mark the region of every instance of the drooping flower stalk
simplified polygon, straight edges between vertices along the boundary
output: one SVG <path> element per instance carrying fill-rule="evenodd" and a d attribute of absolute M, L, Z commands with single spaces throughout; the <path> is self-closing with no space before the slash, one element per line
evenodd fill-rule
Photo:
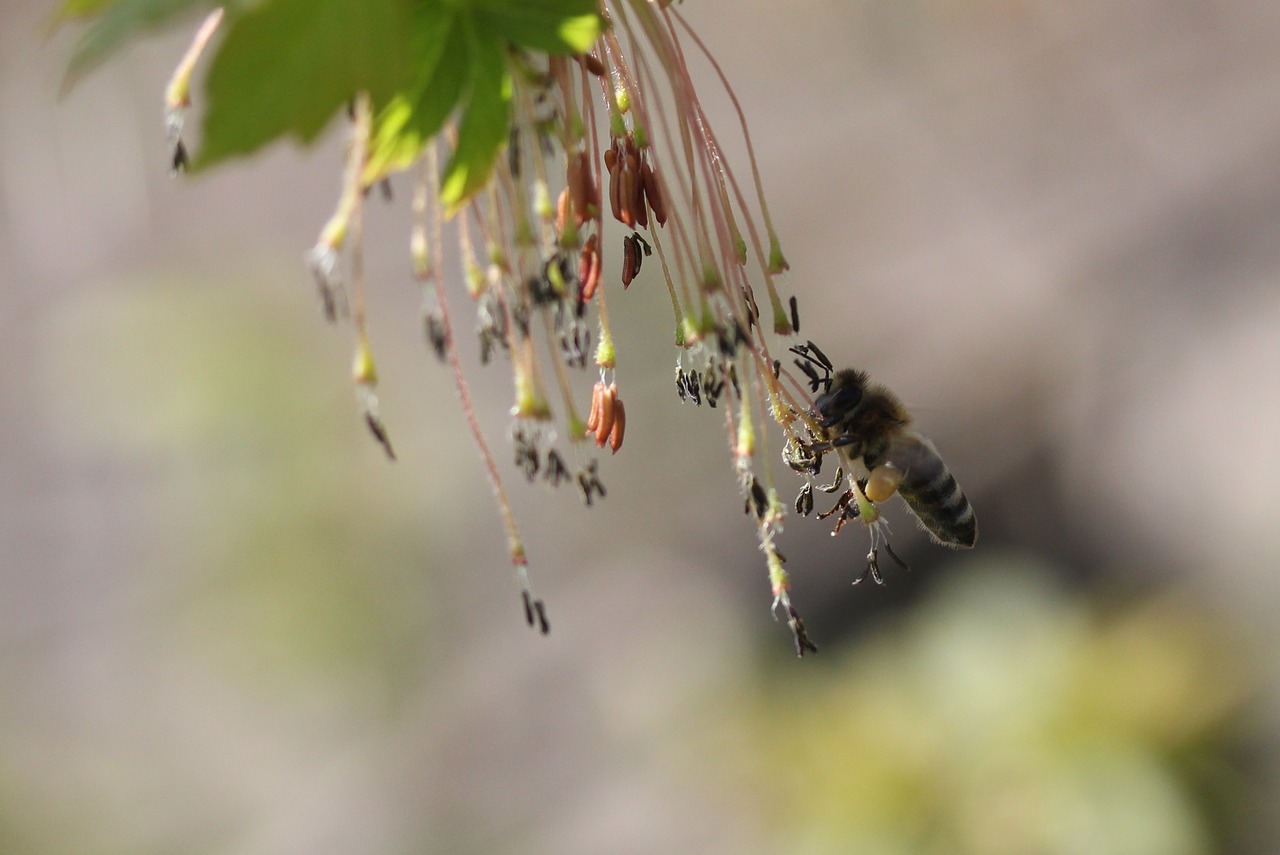
<path fill-rule="evenodd" d="M 774 479 L 767 422 L 782 427 L 784 461 L 806 479 L 795 509 L 808 515 L 814 488 L 835 492 L 843 473 L 829 487 L 812 482 L 830 449 L 852 470 L 855 459 L 835 446 L 815 410 L 815 396 L 830 389 L 833 367 L 813 342 L 798 343 L 798 300 L 783 301 L 776 279 L 788 268 L 768 207 L 743 108 L 711 50 L 667 0 L 601 0 L 595 13 L 565 17 L 565 27 L 528 34 L 538 44 L 576 32 L 573 48 L 547 52 L 504 36 L 491 40 L 464 7 L 440 9 L 441 20 L 419 19 L 435 52 L 414 85 L 378 102 L 364 91 L 353 99 L 351 135 L 342 194 L 308 259 L 330 321 L 349 315 L 356 332 L 355 381 L 366 423 L 390 456 L 391 446 L 377 409 L 376 376 L 365 316 L 363 205 L 372 185 L 399 171 L 414 169 L 412 269 L 422 288 L 424 334 L 439 359 L 450 366 L 468 425 L 494 491 L 530 623 L 547 630 L 545 611 L 528 586 L 527 558 L 496 462 L 484 438 L 461 365 L 441 264 L 447 224 L 475 315 L 481 363 L 507 359 L 514 396 L 511 431 L 515 466 L 531 481 L 576 485 L 588 507 L 606 495 L 598 462 L 585 450 L 586 440 L 616 453 L 625 441 L 626 411 L 618 377 L 625 360 L 616 347 L 607 300 L 609 289 L 662 278 L 673 308 L 676 392 L 681 400 L 723 411 L 730 461 L 765 559 L 774 607 L 783 609 L 800 655 L 815 649 L 790 598 L 788 573 L 776 544 L 786 513 Z M 688 38 L 710 64 L 734 107 L 756 197 L 749 201 L 694 84 L 682 43 Z M 207 18 L 167 93 L 176 164 L 182 154 L 179 119 L 191 71 L 221 18 Z M 880 514 L 851 470 L 848 489 L 826 516 L 875 523 Z M 472 75 L 448 111 L 432 100 L 450 85 L 437 70 L 456 67 L 460 49 Z M 349 254 L 351 306 L 339 270 L 343 250 Z M 769 319 L 763 324 L 755 288 L 764 284 Z M 572 467 L 559 447 L 563 437 L 572 447 Z M 796 370 L 772 354 L 787 349 Z M 616 231 L 606 218 L 624 226 L 620 249 Z M 875 528 L 869 567 L 882 534 Z"/>

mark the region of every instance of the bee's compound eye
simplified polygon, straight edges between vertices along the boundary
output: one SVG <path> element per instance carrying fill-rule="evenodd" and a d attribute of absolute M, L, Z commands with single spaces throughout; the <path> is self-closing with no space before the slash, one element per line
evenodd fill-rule
<path fill-rule="evenodd" d="M 880 503 L 886 501 L 893 496 L 904 476 L 904 472 L 891 464 L 885 464 L 874 469 L 869 475 L 864 493 L 869 500 L 874 503 Z"/>
<path fill-rule="evenodd" d="M 844 384 L 838 386 L 828 393 L 818 397 L 815 402 L 815 409 L 827 419 L 838 421 L 850 412 L 860 401 L 862 397 L 862 387 L 856 384 Z"/>

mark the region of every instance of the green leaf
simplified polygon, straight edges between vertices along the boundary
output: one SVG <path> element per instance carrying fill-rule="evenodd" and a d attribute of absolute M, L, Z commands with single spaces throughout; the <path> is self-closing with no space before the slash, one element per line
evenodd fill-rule
<path fill-rule="evenodd" d="M 457 104 L 468 81 L 469 63 L 465 35 L 459 24 L 456 10 L 418 7 L 414 19 L 413 55 L 416 66 L 413 84 L 406 92 L 396 95 L 376 117 L 368 162 L 364 175 L 365 184 L 371 184 L 391 173 L 405 169 L 420 155 L 425 145 L 440 129 Z"/>
<path fill-rule="evenodd" d="M 465 23 L 471 62 L 471 85 L 465 114 L 460 123 L 455 150 L 445 170 L 440 195 L 449 216 L 455 214 L 462 204 L 487 182 L 496 158 L 508 139 L 512 83 L 506 67 L 504 48 L 488 34 L 479 32 L 471 20 L 460 18 Z"/>
<path fill-rule="evenodd" d="M 409 53 L 412 34 L 409 0 L 268 0 L 233 22 L 209 73 L 206 89 L 209 104 L 204 126 L 204 145 L 194 166 L 203 169 L 231 156 L 249 154 L 287 133 L 304 142 L 312 142 L 341 108 L 360 91 L 369 91 L 377 109 L 389 104 L 410 79 Z"/>
<path fill-rule="evenodd" d="M 212 0 L 67 0 L 59 8 L 49 25 L 51 30 L 70 20 L 79 19 L 98 18 L 81 37 L 73 52 L 63 83 L 64 91 L 71 88 L 78 80 L 129 41 L 145 31 L 156 29 L 194 10 L 208 11 L 220 4 Z"/>
<path fill-rule="evenodd" d="M 419 68 L 411 91 L 395 98 L 377 118 L 370 160 L 364 175 L 366 183 L 410 165 L 430 138 L 437 133 L 463 96 L 466 104 L 455 152 L 445 172 L 442 188 L 443 202 L 453 210 L 487 182 L 498 153 L 506 142 L 510 121 L 511 88 L 503 53 L 508 42 L 555 53 L 579 53 L 592 45 L 602 26 L 595 0 L 475 0 L 460 6 L 432 3 L 419 6 L 415 18 L 414 58 Z"/>
<path fill-rule="evenodd" d="M 589 49 L 603 29 L 603 22 L 599 14 L 597 0 L 476 0 L 474 7 L 476 17 L 484 31 L 492 33 L 520 46 L 559 55 L 583 53 Z"/>
<path fill-rule="evenodd" d="M 55 13 L 53 18 L 54 22 L 90 17 L 100 14 L 111 6 L 120 4 L 121 0 L 64 0 Z"/>

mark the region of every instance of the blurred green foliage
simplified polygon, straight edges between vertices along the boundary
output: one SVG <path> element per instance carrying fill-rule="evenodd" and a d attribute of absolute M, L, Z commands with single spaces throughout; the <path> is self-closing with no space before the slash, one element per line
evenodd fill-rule
<path fill-rule="evenodd" d="M 1027 558 L 963 563 L 922 608 L 843 653 L 771 678 L 768 694 L 741 701 L 742 720 L 715 724 L 737 745 L 724 753 L 736 759 L 733 770 L 789 853 L 1045 855 L 1188 855 L 1218 851 L 1231 830 L 1218 826 L 1228 803 L 1246 792 L 1230 761 L 1243 736 L 1233 727 L 1254 683 L 1247 662 L 1222 631 L 1188 603 L 1165 597 L 1123 607 L 1100 609 L 1054 585 L 1048 570 Z"/>
<path fill-rule="evenodd" d="M 352 677 L 396 686 L 402 669 L 421 667 L 431 606 L 424 549 L 449 515 L 430 513 L 433 497 L 394 478 L 369 453 L 366 434 L 350 412 L 349 388 L 334 375 L 318 342 L 303 335 L 312 320 L 273 298 L 269 287 L 153 281 L 78 305 L 64 316 L 52 349 L 51 387 L 58 391 L 61 429 L 89 458 L 120 461 L 147 474 L 144 501 L 157 504 L 154 516 L 136 507 L 125 519 L 143 516 L 155 555 L 154 565 L 137 571 L 158 585 L 163 606 L 147 616 L 167 644 L 179 638 L 239 675 L 278 692 L 323 677 Z"/>

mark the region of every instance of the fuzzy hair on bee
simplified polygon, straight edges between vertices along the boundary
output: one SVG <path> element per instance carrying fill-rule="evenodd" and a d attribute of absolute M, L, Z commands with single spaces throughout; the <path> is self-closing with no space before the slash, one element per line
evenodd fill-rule
<path fill-rule="evenodd" d="M 909 428 L 911 417 L 897 397 L 884 386 L 870 383 L 867 373 L 850 369 L 835 372 L 825 393 L 816 398 L 813 415 L 826 434 L 819 448 L 839 449 L 866 468 L 866 496 L 873 502 L 883 502 L 897 492 L 936 543 L 955 548 L 973 548 L 977 537 L 976 518 L 971 504 L 930 440 Z"/>

